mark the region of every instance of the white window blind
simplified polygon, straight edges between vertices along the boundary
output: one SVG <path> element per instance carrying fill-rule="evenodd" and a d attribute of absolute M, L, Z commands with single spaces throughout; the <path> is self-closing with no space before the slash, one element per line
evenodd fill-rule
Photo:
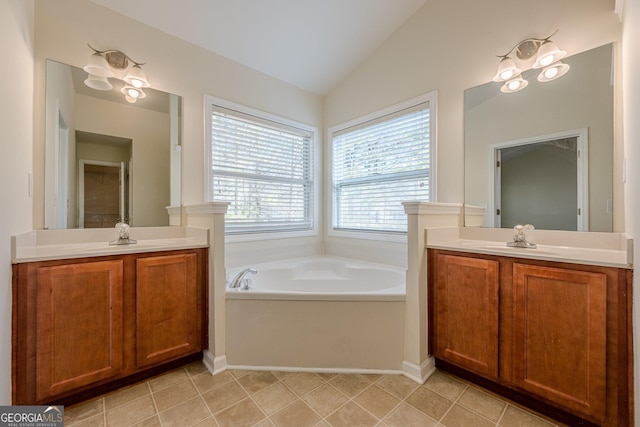
<path fill-rule="evenodd" d="M 430 201 L 430 110 L 428 101 L 420 104 L 332 133 L 333 197 L 333 229 L 346 231 L 399 232 L 407 232 L 407 218 L 402 205 L 404 201 Z"/>
<path fill-rule="evenodd" d="M 313 225 L 312 132 L 248 114 L 213 105 L 211 119 L 211 200 L 230 202 L 225 221 L 225 231 L 229 234 L 286 231 L 311 229 Z"/>

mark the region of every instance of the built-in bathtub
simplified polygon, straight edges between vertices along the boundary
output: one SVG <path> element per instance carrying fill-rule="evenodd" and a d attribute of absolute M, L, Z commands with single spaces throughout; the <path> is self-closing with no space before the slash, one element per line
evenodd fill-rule
<path fill-rule="evenodd" d="M 242 269 L 252 267 L 258 271 L 256 275 L 247 274 L 247 278 L 251 279 L 251 290 L 228 289 L 226 293 L 226 353 L 228 366 L 258 369 L 283 369 L 334 372 L 398 372 L 402 370 L 404 339 L 405 296 L 405 269 L 344 258 L 323 256 L 301 258 L 247 266 L 227 270 L 230 281 Z"/>

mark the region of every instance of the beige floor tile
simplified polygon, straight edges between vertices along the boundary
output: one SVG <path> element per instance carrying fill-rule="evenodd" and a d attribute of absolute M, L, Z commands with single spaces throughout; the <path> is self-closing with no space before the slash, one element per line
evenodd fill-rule
<path fill-rule="evenodd" d="M 109 394 L 104 397 L 105 403 L 105 410 L 109 410 L 126 403 L 133 401 L 150 394 L 149 384 L 146 382 L 123 388 Z"/>
<path fill-rule="evenodd" d="M 192 427 L 218 427 L 218 425 L 214 418 L 210 416 L 199 422 Z"/>
<path fill-rule="evenodd" d="M 332 386 L 328 384 L 325 384 L 302 397 L 302 398 L 308 405 L 322 416 L 325 417 L 347 402 L 348 398 L 342 393 Z"/>
<path fill-rule="evenodd" d="M 71 426 L 72 424 L 77 423 L 90 418 L 93 418 L 97 415 L 104 413 L 104 398 L 100 398 L 77 404 L 65 407 L 64 414 L 65 425 Z"/>
<path fill-rule="evenodd" d="M 159 412 L 161 412 L 167 409 L 192 398 L 198 396 L 198 392 L 190 379 L 173 385 L 153 393 L 153 397 Z"/>
<path fill-rule="evenodd" d="M 263 420 L 265 416 L 263 413 L 255 404 L 251 399 L 247 398 L 224 410 L 214 415 L 215 420 L 217 421 L 220 427 L 252 426 Z"/>
<path fill-rule="evenodd" d="M 271 415 L 288 405 L 297 399 L 297 396 L 282 383 L 276 383 L 252 395 L 253 399 L 257 404 L 265 413 L 267 415 Z"/>
<path fill-rule="evenodd" d="M 235 380 L 232 381 L 203 394 L 203 398 L 213 414 L 223 410 L 248 397 L 247 393 L 240 386 Z"/>
<path fill-rule="evenodd" d="M 324 384 L 326 382 L 317 375 L 313 373 L 297 373 L 293 375 L 286 378 L 283 382 L 297 394 L 300 396 L 302 396 Z"/>
<path fill-rule="evenodd" d="M 415 390 L 419 387 L 419 384 L 401 375 L 385 375 L 376 381 L 377 385 L 389 393 L 400 399 L 404 399 Z"/>
<path fill-rule="evenodd" d="M 403 402 L 386 417 L 382 420 L 388 427 L 408 427 L 412 426 L 429 427 L 435 427 L 438 423 L 421 411 L 408 404 Z"/>
<path fill-rule="evenodd" d="M 302 401 L 297 399 L 295 402 L 270 417 L 270 419 L 276 427 L 311 427 L 321 421 L 321 417 Z"/>
<path fill-rule="evenodd" d="M 200 396 L 199 396 L 183 402 L 164 411 L 160 412 L 160 417 L 163 427 L 180 427 L 191 426 L 207 418 L 211 415 L 207 407 Z"/>
<path fill-rule="evenodd" d="M 537 416 L 510 405 L 508 405 L 506 410 L 499 423 L 500 426 L 507 427 L 515 426 L 522 427 L 549 427 L 555 425 Z"/>
<path fill-rule="evenodd" d="M 264 419 L 253 426 L 251 427 L 276 427 L 274 423 L 268 419 Z"/>
<path fill-rule="evenodd" d="M 346 395 L 351 398 L 355 396 L 371 385 L 372 383 L 364 377 L 359 375 L 347 374 L 341 374 L 331 379 L 329 383 Z"/>
<path fill-rule="evenodd" d="M 203 393 L 221 386 L 234 380 L 234 376 L 227 371 L 214 375 L 212 375 L 208 372 L 203 373 L 192 378 L 192 380 L 200 392 Z"/>
<path fill-rule="evenodd" d="M 423 387 L 420 387 L 406 399 L 406 402 L 423 412 L 430 417 L 436 420 L 440 420 L 450 407 L 452 406 L 453 402 L 434 392 Z"/>
<path fill-rule="evenodd" d="M 133 427 L 162 427 L 162 425 L 158 416 L 154 415 L 155 416 L 146 419 L 132 426 Z"/>
<path fill-rule="evenodd" d="M 234 376 L 234 378 L 238 379 L 251 373 L 256 371 L 246 370 L 235 369 L 232 369 L 225 371 L 228 372 Z"/>
<path fill-rule="evenodd" d="M 150 395 L 149 395 L 136 400 L 126 403 L 108 411 L 106 413 L 107 426 L 116 427 L 128 426 L 139 422 L 156 414 L 156 410 L 152 399 Z"/>
<path fill-rule="evenodd" d="M 152 392 L 155 392 L 164 388 L 168 387 L 172 385 L 189 379 L 189 376 L 183 368 L 178 369 L 174 370 L 160 376 L 158 376 L 150 380 L 149 383 Z"/>
<path fill-rule="evenodd" d="M 271 372 L 255 371 L 236 380 L 249 394 L 255 393 L 279 381 Z"/>
<path fill-rule="evenodd" d="M 463 393 L 457 403 L 487 418 L 495 423 L 497 423 L 505 409 L 506 403 L 493 396 L 474 387 L 468 387 Z"/>
<path fill-rule="evenodd" d="M 464 383 L 445 373 L 440 371 L 437 371 L 429 377 L 425 383 L 424 386 L 453 401 L 457 399 L 468 386 Z"/>
<path fill-rule="evenodd" d="M 272 371 L 272 374 L 278 378 L 279 380 L 283 380 L 288 377 L 295 374 L 295 372 L 283 371 Z"/>
<path fill-rule="evenodd" d="M 474 426 L 475 427 L 495 427 L 494 423 L 471 411 L 461 406 L 456 404 L 448 412 L 441 421 L 441 424 L 446 427 Z"/>
<path fill-rule="evenodd" d="M 335 373 L 317 373 L 317 375 L 321 378 L 326 381 L 328 381 L 337 376 L 339 374 Z"/>
<path fill-rule="evenodd" d="M 349 427 L 356 426 L 365 427 L 369 426 L 374 427 L 381 421 L 363 409 L 359 406 L 352 402 L 349 402 L 341 407 L 327 418 L 325 419 L 334 427 Z"/>
<path fill-rule="evenodd" d="M 365 390 L 353 399 L 354 401 L 380 419 L 384 418 L 387 414 L 399 404 L 400 400 L 379 388 L 378 386 L 374 385 Z"/>
<path fill-rule="evenodd" d="M 209 373 L 208 369 L 206 367 L 202 361 L 197 361 L 185 366 L 184 368 L 187 373 L 190 377 L 194 377 L 200 374 L 205 373 Z"/>
<path fill-rule="evenodd" d="M 68 422 L 65 413 L 65 418 L 64 425 L 68 427 L 105 427 L 105 417 L 103 413 L 98 414 L 92 417 L 77 421 L 73 422 Z"/>

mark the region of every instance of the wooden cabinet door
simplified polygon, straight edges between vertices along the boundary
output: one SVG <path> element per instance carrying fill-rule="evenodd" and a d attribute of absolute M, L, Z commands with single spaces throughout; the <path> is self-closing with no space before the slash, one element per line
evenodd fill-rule
<path fill-rule="evenodd" d="M 198 277 L 197 253 L 147 257 L 136 259 L 136 364 L 140 367 L 156 364 L 201 350 L 202 307 L 201 286 Z"/>
<path fill-rule="evenodd" d="M 116 260 L 42 267 L 37 270 L 36 307 L 36 368 L 37 374 L 36 395 L 39 400 L 118 375 L 123 368 L 123 261 Z"/>
<path fill-rule="evenodd" d="M 605 274 L 515 263 L 513 272 L 514 288 L 514 368 L 516 386 L 599 420 L 604 420 L 606 409 L 606 323 L 607 280 Z"/>
<path fill-rule="evenodd" d="M 438 254 L 436 261 L 436 270 L 434 296 L 435 324 L 435 356 L 489 377 L 496 378 L 498 374 L 499 265 L 497 261 L 477 258 Z"/>

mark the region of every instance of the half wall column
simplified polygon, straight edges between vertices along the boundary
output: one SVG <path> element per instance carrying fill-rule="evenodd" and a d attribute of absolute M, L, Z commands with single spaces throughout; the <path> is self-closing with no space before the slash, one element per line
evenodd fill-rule
<path fill-rule="evenodd" d="M 205 228 L 209 230 L 208 279 L 208 327 L 209 337 L 208 348 L 205 352 L 203 361 L 210 372 L 214 374 L 226 369 L 226 312 L 225 300 L 226 284 L 225 257 L 225 238 L 224 219 L 229 203 L 213 202 L 182 206 L 186 226 Z"/>
<path fill-rule="evenodd" d="M 435 361 L 428 351 L 428 308 L 427 281 L 428 273 L 426 242 L 428 229 L 435 229 L 457 227 L 463 226 L 464 222 L 463 205 L 454 203 L 420 202 L 404 202 L 405 212 L 408 216 L 407 251 L 406 300 L 405 315 L 405 337 L 403 371 L 406 376 L 420 383 L 424 383 L 429 376 L 435 371 Z"/>

